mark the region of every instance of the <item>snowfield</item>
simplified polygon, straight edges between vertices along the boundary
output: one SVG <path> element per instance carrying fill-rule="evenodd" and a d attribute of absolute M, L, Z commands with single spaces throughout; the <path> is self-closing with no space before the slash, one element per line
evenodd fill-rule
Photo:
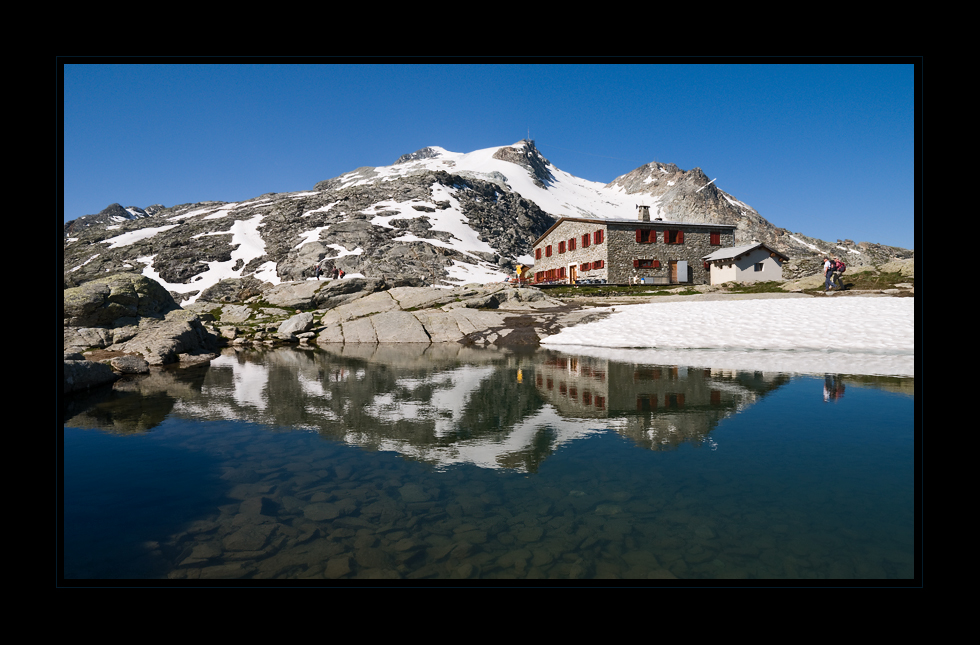
<path fill-rule="evenodd" d="M 791 299 L 653 303 L 613 307 L 615 312 L 604 320 L 568 328 L 541 341 L 550 348 L 620 360 L 752 370 L 815 373 L 845 373 L 914 376 L 914 300 L 909 298 L 861 297 L 793 298 Z"/>

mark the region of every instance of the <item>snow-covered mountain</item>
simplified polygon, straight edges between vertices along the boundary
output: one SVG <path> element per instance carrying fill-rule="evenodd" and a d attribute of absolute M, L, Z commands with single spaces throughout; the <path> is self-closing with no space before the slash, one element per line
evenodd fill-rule
<path fill-rule="evenodd" d="M 638 203 L 650 206 L 652 216 L 671 221 L 736 223 L 736 244 L 764 241 L 791 257 L 787 272 L 799 274 L 816 272 L 821 253 L 845 254 L 856 265 L 912 252 L 875 245 L 833 244 L 775 227 L 752 208 L 714 186 L 699 167 L 686 172 L 671 164 L 649 163 L 606 184 L 575 177 L 553 166 L 535 147 L 533 141 L 460 154 L 432 146 L 404 155 L 388 167 L 363 167 L 319 183 L 310 191 L 265 194 L 240 203 L 208 202 L 142 209 L 114 204 L 98 215 L 86 216 L 65 224 L 64 267 L 66 287 L 112 272 L 137 271 L 156 279 L 186 302 L 194 301 L 204 290 L 225 279 L 272 281 L 313 279 L 312 265 L 318 261 L 328 270 L 337 265 L 350 275 L 397 278 L 446 287 L 471 282 L 492 282 L 509 278 L 516 263 L 531 264 L 531 244 L 561 216 L 619 219 L 634 219 Z"/>

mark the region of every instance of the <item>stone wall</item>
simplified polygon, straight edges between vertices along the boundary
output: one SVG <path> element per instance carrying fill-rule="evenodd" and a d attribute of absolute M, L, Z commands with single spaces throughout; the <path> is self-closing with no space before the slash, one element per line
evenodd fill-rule
<path fill-rule="evenodd" d="M 592 220 L 586 221 L 566 220 L 538 243 L 534 249 L 541 249 L 541 258 L 537 259 L 534 250 L 530 253 L 535 257 L 532 275 L 553 269 L 565 268 L 567 277 L 568 266 L 573 265 L 580 267 L 584 263 L 591 263 L 601 260 L 606 264 L 603 268 L 578 273 L 578 279 L 608 279 L 607 243 L 605 239 L 599 244 L 591 244 L 592 235 L 598 230 L 603 230 L 603 237 L 606 237 L 606 226 L 604 222 Z M 583 247 L 581 237 L 586 234 L 590 234 L 590 246 Z M 577 247 L 572 251 L 567 250 L 569 239 L 574 239 Z M 566 244 L 566 253 L 559 253 L 559 245 L 563 240 Z M 552 245 L 552 256 L 547 258 L 545 250 L 548 245 Z"/>
<path fill-rule="evenodd" d="M 609 255 L 609 283 L 627 284 L 634 278 L 657 278 L 670 281 L 670 260 L 684 260 L 688 262 L 689 276 L 678 276 L 678 283 L 708 284 L 710 280 L 709 271 L 703 268 L 703 257 L 721 248 L 734 245 L 734 229 L 667 222 L 639 222 L 610 224 L 608 233 Z M 656 241 L 651 243 L 636 243 L 636 228 L 656 230 Z M 666 244 L 665 231 L 684 231 L 683 244 Z M 633 260 L 659 260 L 660 268 L 634 268 Z M 710 245 L 710 235 L 712 231 L 720 232 L 720 245 Z"/>

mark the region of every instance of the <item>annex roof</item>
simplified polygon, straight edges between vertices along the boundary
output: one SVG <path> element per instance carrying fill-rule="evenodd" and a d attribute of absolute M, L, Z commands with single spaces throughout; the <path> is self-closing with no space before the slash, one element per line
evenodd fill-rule
<path fill-rule="evenodd" d="M 703 257 L 706 260 L 720 260 L 734 258 L 745 254 L 759 248 L 763 248 L 779 256 L 784 261 L 790 260 L 787 256 L 771 248 L 762 242 L 746 245 L 734 247 L 729 247 L 721 249 Z"/>

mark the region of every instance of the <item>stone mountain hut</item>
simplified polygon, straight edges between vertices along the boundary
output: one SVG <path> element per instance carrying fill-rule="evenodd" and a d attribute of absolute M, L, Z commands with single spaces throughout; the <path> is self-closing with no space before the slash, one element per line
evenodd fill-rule
<path fill-rule="evenodd" d="M 599 219 L 562 217 L 533 244 L 534 268 L 533 283 L 557 282 L 573 283 L 577 280 L 594 280 L 611 284 L 708 284 L 711 278 L 705 256 L 734 244 L 735 225 L 690 223 L 650 219 L 649 206 L 638 206 L 638 219 Z"/>

